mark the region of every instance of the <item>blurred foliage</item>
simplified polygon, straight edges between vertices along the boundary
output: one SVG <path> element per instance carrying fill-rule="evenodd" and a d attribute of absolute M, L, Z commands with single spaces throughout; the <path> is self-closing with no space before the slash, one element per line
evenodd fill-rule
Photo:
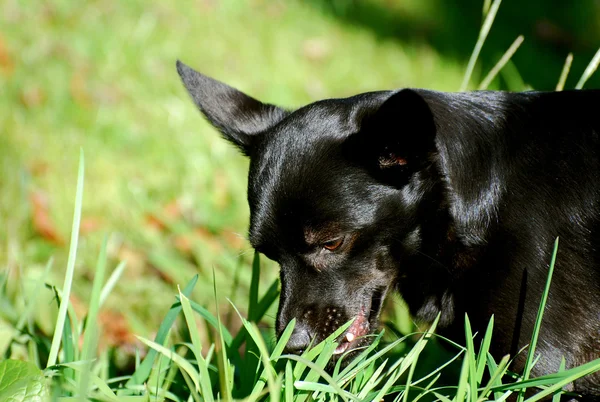
<path fill-rule="evenodd" d="M 74 304 L 91 290 L 95 260 L 103 235 L 110 234 L 108 251 L 113 268 L 120 259 L 128 262 L 125 274 L 106 304 L 104 332 L 112 345 L 130 341 L 122 332 L 151 333 L 170 304 L 174 287 L 199 271 L 201 282 L 192 298 L 203 304 L 212 304 L 213 274 L 222 298 L 247 299 L 251 250 L 245 238 L 248 213 L 245 197 L 247 161 L 215 133 L 196 111 L 179 82 L 173 63 L 179 58 L 195 68 L 266 101 L 292 107 L 324 97 L 340 97 L 371 90 L 410 86 L 456 91 L 477 36 L 483 14 L 480 1 L 402 0 L 291 0 L 287 1 L 183 0 L 165 2 L 93 0 L 87 2 L 6 0 L 0 3 L 0 157 L 0 267 L 16 277 L 38 278 L 50 256 L 56 257 L 50 278 L 59 285 L 64 272 L 73 205 L 79 148 L 86 152 L 86 177 L 81 237 L 74 286 Z M 527 86 L 549 90 L 556 84 L 567 52 L 576 53 L 567 87 L 572 87 L 599 44 L 598 2 L 588 0 L 578 2 L 505 0 L 483 50 L 474 82 L 487 72 L 519 33 L 525 34 L 525 42 L 514 58 L 514 63 L 492 86 L 519 91 Z M 47 292 L 48 303 L 40 305 L 38 321 L 42 331 L 48 331 L 57 313 L 50 303 L 52 292 Z M 262 280 L 268 284 L 278 273 L 273 265 L 267 265 Z M 599 78 L 594 76 L 587 87 L 598 86 Z"/>

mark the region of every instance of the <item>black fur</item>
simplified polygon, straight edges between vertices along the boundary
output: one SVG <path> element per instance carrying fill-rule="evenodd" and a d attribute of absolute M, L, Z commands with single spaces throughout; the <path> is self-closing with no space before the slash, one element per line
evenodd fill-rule
<path fill-rule="evenodd" d="M 475 330 L 483 331 L 491 315 L 495 314 L 494 355 L 513 354 L 529 342 L 547 274 L 555 237 L 560 237 L 560 248 L 537 350 L 542 356 L 533 371 L 534 376 L 557 371 L 563 355 L 569 368 L 600 357 L 600 91 L 531 92 L 521 93 L 491 92 L 445 93 L 415 89 L 367 93 L 344 99 L 323 100 L 291 112 L 263 104 L 178 62 L 178 72 L 202 113 L 250 158 L 248 197 L 251 212 L 250 235 L 251 245 L 281 265 L 281 295 L 276 327 L 279 334 L 293 317 L 299 322 L 287 348 L 297 352 L 329 335 L 336 327 L 355 317 L 364 318 L 355 333 L 375 332 L 382 300 L 389 291 L 399 290 L 417 321 L 430 322 L 441 312 L 441 333 L 461 342 L 464 338 L 464 316 L 467 312 Z M 591 399 L 600 399 L 600 377 L 597 373 L 569 387 Z M 347 344 L 353 348 L 369 342 L 366 336 Z M 524 354 L 518 355 L 515 370 L 523 366 Z"/>

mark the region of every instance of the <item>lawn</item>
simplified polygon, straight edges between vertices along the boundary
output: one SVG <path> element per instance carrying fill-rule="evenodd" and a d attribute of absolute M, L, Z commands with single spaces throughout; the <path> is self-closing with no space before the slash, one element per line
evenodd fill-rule
<path fill-rule="evenodd" d="M 178 292 L 197 274 L 198 280 L 188 298 L 216 316 L 218 308 L 225 326 L 235 335 L 243 322 L 231 308 L 230 299 L 247 318 L 251 288 L 263 295 L 277 278 L 277 266 L 263 258 L 259 278 L 251 269 L 254 254 L 246 239 L 248 212 L 245 196 L 247 162 L 203 120 L 184 91 L 174 68 L 177 59 L 267 102 L 293 107 L 325 97 L 339 97 L 372 90 L 405 87 L 421 87 L 450 91 L 458 90 L 482 22 L 482 4 L 461 0 L 451 7 L 441 1 L 330 0 L 284 1 L 184 0 L 161 2 L 94 0 L 83 3 L 64 0 L 44 2 L 7 0 L 0 4 L 0 216 L 0 349 L 5 358 L 32 360 L 32 345 L 11 342 L 23 332 L 22 316 L 39 344 L 50 343 L 59 312 L 51 286 L 61 289 L 66 271 L 81 149 L 86 156 L 81 225 L 70 300 L 74 317 L 81 321 L 89 312 L 102 244 L 106 238 L 106 279 L 122 261 L 126 265 L 98 313 L 98 346 L 106 364 L 106 376 L 132 375 L 137 350 L 148 349 L 135 335 L 153 340 Z M 504 0 L 468 87 L 474 89 L 520 33 L 526 41 L 490 87 L 513 90 L 554 88 L 568 51 L 575 55 L 566 87 L 572 89 L 595 52 L 600 34 L 596 2 L 584 0 L 576 7 L 533 0 L 525 9 L 516 0 Z M 387 313 L 396 323 L 387 342 L 415 329 L 397 297 L 388 303 Z M 276 303 L 269 303 L 269 308 L 253 320 L 273 347 L 272 325 Z M 205 353 L 216 338 L 204 319 L 196 318 Z M 191 340 L 182 330 L 172 330 L 172 341 Z M 600 81 L 596 75 L 585 86 L 597 87 Z M 30 295 L 35 295 L 35 309 L 29 312 Z M 44 353 L 34 359 L 44 368 Z"/>

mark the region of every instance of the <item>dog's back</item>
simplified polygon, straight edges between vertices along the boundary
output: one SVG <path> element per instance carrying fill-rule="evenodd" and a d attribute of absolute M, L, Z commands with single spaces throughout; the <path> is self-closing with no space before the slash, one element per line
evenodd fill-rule
<path fill-rule="evenodd" d="M 446 184 L 449 208 L 455 231 L 465 249 L 455 255 L 454 274 L 457 298 L 456 302 L 481 329 L 493 313 L 499 333 L 495 340 L 494 348 L 498 354 L 515 353 L 530 341 L 538 307 L 547 277 L 554 238 L 560 237 L 560 245 L 538 348 L 541 357 L 533 373 L 555 372 L 563 354 L 569 367 L 600 358 L 600 116 L 600 91 L 570 91 L 561 93 L 534 92 L 513 94 L 493 92 L 424 96 L 433 105 L 439 131 L 437 136 L 440 164 Z M 600 375 L 594 375 L 580 381 L 576 390 L 600 394 Z M 517 370 L 524 362 L 524 353 L 517 360 Z M 460 324 L 452 329 L 458 333 L 463 330 Z"/>

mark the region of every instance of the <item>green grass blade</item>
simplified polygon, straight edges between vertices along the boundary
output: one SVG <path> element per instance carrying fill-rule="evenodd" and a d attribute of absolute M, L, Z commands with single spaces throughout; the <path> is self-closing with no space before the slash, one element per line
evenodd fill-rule
<path fill-rule="evenodd" d="M 101 307 L 104 303 L 116 285 L 118 281 L 122 275 L 126 266 L 126 261 L 122 261 L 111 274 L 108 280 L 102 289 L 101 293 L 100 298 L 99 306 Z"/>
<path fill-rule="evenodd" d="M 561 372 L 565 371 L 566 363 L 564 356 L 563 356 L 561 360 L 561 361 L 558 372 L 560 373 Z M 557 391 L 553 397 L 552 398 L 552 402 L 560 402 L 561 398 L 561 391 Z"/>
<path fill-rule="evenodd" d="M 340 327 L 330 335 L 324 340 L 315 346 L 309 349 L 302 354 L 303 359 L 310 361 L 314 360 L 318 356 L 322 353 L 327 342 L 332 342 L 340 336 L 344 332 L 348 329 L 354 320 L 351 320 L 345 324 Z M 295 378 L 300 378 L 306 366 L 297 363 L 294 369 L 294 374 Z"/>
<path fill-rule="evenodd" d="M 277 299 L 279 295 L 279 281 L 275 279 L 267 291 L 260 300 L 256 308 L 255 316 L 256 322 L 259 322 L 264 316 L 270 307 Z"/>
<path fill-rule="evenodd" d="M 286 362 L 285 375 L 285 384 L 284 382 L 285 391 L 284 398 L 285 402 L 293 402 L 294 398 L 294 386 L 293 388 L 294 379 L 291 361 Z"/>
<path fill-rule="evenodd" d="M 593 373 L 600 371 L 600 359 L 597 359 L 577 367 L 557 373 L 550 374 L 535 378 L 492 387 L 493 392 L 499 391 L 516 390 L 534 387 L 547 387 L 543 392 L 549 391 L 550 392 L 543 395 L 548 395 L 558 390 L 563 386 L 578 379 Z M 537 397 L 538 393 L 534 396 Z"/>
<path fill-rule="evenodd" d="M 103 242 L 101 248 L 97 263 L 96 268 L 89 305 L 89 309 L 85 323 L 85 329 L 83 341 L 81 359 L 84 360 L 91 360 L 95 355 L 94 347 L 96 343 L 94 339 L 98 330 L 97 325 L 97 319 L 99 310 L 101 290 L 103 285 L 107 262 L 107 239 L 106 236 Z"/>
<path fill-rule="evenodd" d="M 481 345 L 479 353 L 477 359 L 477 370 L 476 374 L 477 378 L 477 381 L 481 382 L 486 365 L 486 360 L 487 356 L 491 343 L 492 336 L 494 324 L 494 316 L 492 315 L 489 321 L 484 338 Z"/>
<path fill-rule="evenodd" d="M 483 4 L 483 8 L 482 13 L 483 19 L 488 14 L 491 4 L 491 0 L 484 0 Z"/>
<path fill-rule="evenodd" d="M 299 362 L 308 367 L 315 380 L 296 381 L 294 386 L 299 389 L 306 389 L 308 383 L 316 384 L 314 381 L 320 377 L 324 379 L 331 388 L 328 392 L 334 392 L 345 401 L 349 400 L 359 400 L 359 398 L 342 389 L 332 377 L 317 363 L 296 355 L 288 355 L 290 354 L 281 356 L 281 357 Z"/>
<path fill-rule="evenodd" d="M 210 402 L 214 401 L 209 373 L 208 370 L 208 364 L 202 355 L 202 345 L 199 332 L 195 319 L 194 314 L 189 302 L 188 298 L 179 291 L 179 296 L 188 329 L 192 343 L 192 349 L 197 361 L 199 372 L 199 380 L 201 393 L 204 400 Z"/>
<path fill-rule="evenodd" d="M 46 265 L 42 275 L 37 280 L 32 292 L 26 298 L 28 301 L 27 306 L 24 313 L 20 318 L 16 326 L 17 331 L 22 331 L 25 326 L 30 320 L 31 316 L 34 311 L 38 301 L 40 293 L 48 276 L 54 261 L 53 257 L 51 257 Z"/>
<path fill-rule="evenodd" d="M 363 400 L 367 397 L 368 393 L 382 381 L 384 377 L 380 376 L 382 372 L 387 365 L 389 359 L 385 359 L 378 367 L 375 371 L 370 377 L 358 395 L 359 399 Z M 409 381 L 410 383 L 410 378 Z"/>
<path fill-rule="evenodd" d="M 524 36 L 520 34 L 515 40 L 484 79 L 479 86 L 479 90 L 487 89 L 494 79 L 509 61 L 516 52 L 524 40 Z"/>
<path fill-rule="evenodd" d="M 439 400 L 443 402 L 453 402 L 450 399 L 445 396 L 440 394 L 436 392 L 433 392 L 433 393 L 436 397 Z"/>
<path fill-rule="evenodd" d="M 510 360 L 510 356 L 507 355 L 503 357 L 498 366 L 496 366 L 487 385 L 484 389 L 479 396 L 478 402 L 487 400 L 487 396 L 490 391 L 494 385 L 498 382 L 498 380 L 502 378 L 507 371 Z"/>
<path fill-rule="evenodd" d="M 490 30 L 502 0 L 494 0 L 489 9 L 480 31 L 479 36 L 467 66 L 463 81 L 460 87 L 460 91 L 465 91 L 468 87 L 475 65 L 484 43 Z"/>
<path fill-rule="evenodd" d="M 172 350 L 165 347 L 157 343 L 136 335 L 137 340 L 138 339 L 152 349 L 168 358 L 180 367 L 181 370 L 186 372 L 189 376 L 194 385 L 194 388 L 199 391 L 201 388 L 199 381 L 200 375 L 189 361 Z"/>
<path fill-rule="evenodd" d="M 430 327 L 422 336 L 404 358 L 392 365 L 388 371 L 388 379 L 384 385 L 375 396 L 369 399 L 380 400 L 388 393 L 390 389 L 407 369 L 412 365 L 414 360 L 417 359 L 431 338 L 437 326 L 440 316 L 438 315 Z"/>
<path fill-rule="evenodd" d="M 545 287 L 539 307 L 527 356 L 523 374 L 523 380 L 528 380 L 533 365 L 532 363 L 535 356 L 535 352 L 545 308 L 548 297 L 558 250 L 559 241 L 558 236 L 555 241 L 551 262 L 549 268 L 548 275 Z M 519 396 L 517 397 L 517 401 L 520 402 L 524 399 L 524 392 L 520 392 Z"/>
<path fill-rule="evenodd" d="M 275 371 L 271 363 L 267 349 L 261 334 L 256 324 L 252 323 L 248 320 L 242 319 L 243 324 L 249 335 L 258 347 L 260 355 L 260 359 L 264 367 L 264 372 L 266 377 L 269 394 L 274 397 L 279 395 L 275 380 Z"/>
<path fill-rule="evenodd" d="M 80 154 L 76 194 L 70 245 L 66 272 L 62 292 L 62 297 L 60 305 L 55 329 L 48 358 L 47 368 L 56 364 L 67 313 L 71 288 L 73 279 L 79 234 L 79 229 L 81 217 L 84 179 L 84 157 L 83 150 L 80 150 Z"/>
<path fill-rule="evenodd" d="M 143 360 L 125 386 L 141 385 L 146 381 L 152 369 L 157 353 L 156 349 L 151 349 Z M 161 324 L 155 338 L 155 343 L 162 345 L 165 341 L 170 329 L 174 323 L 182 308 L 180 303 L 176 302 L 171 307 Z M 182 293 L 189 297 L 193 290 L 198 280 L 198 275 L 195 275 L 185 287 Z"/>
<path fill-rule="evenodd" d="M 119 401 L 119 399 L 106 383 L 106 382 L 96 375 L 89 371 L 89 361 L 77 361 L 79 362 L 63 363 L 59 366 L 63 366 L 77 371 L 82 374 L 87 374 L 92 382 L 98 389 L 102 394 L 103 396 L 109 400 L 115 401 Z M 78 399 L 81 400 L 86 400 L 84 399 Z"/>
<path fill-rule="evenodd" d="M 454 401 L 459 402 L 464 401 L 469 385 L 468 376 L 469 378 L 469 360 L 468 356 L 465 356 L 462 366 L 460 374 L 458 386 L 456 394 Z"/>
<path fill-rule="evenodd" d="M 208 323 L 214 328 L 218 331 L 218 330 L 222 329 L 222 336 L 225 342 L 228 347 L 232 344 L 233 338 L 230 332 L 224 327 L 219 324 L 219 319 L 205 308 L 192 300 L 188 300 L 192 309 L 202 317 Z"/>
<path fill-rule="evenodd" d="M 232 400 L 233 378 L 234 370 L 229 361 L 227 354 L 227 349 L 224 337 L 224 328 L 220 318 L 218 297 L 217 296 L 217 289 L 214 268 L 213 270 L 213 292 L 215 304 L 217 310 L 216 313 L 218 321 L 217 323 L 217 327 L 219 334 L 219 340 L 221 348 L 218 358 L 220 384 L 221 390 L 221 397 L 223 397 L 227 400 Z M 210 362 L 210 357 L 206 359 Z M 229 335 L 229 339 L 231 340 L 231 335 Z"/>
<path fill-rule="evenodd" d="M 105 275 L 107 260 L 107 238 L 105 237 L 101 247 L 96 267 L 89 304 L 89 309 L 86 317 L 81 356 L 81 360 L 85 361 L 84 369 L 79 377 L 79 395 L 88 395 L 89 383 L 91 371 L 91 361 L 96 355 L 96 350 L 98 339 L 98 325 L 97 321 L 100 304 L 100 297 Z"/>
<path fill-rule="evenodd" d="M 576 83 L 575 89 L 582 89 L 586 82 L 591 77 L 598 67 L 600 63 L 600 48 L 594 56 L 588 65 L 577 84 Z"/>
<path fill-rule="evenodd" d="M 556 87 L 556 91 L 562 91 L 566 82 L 567 77 L 571 67 L 573 59 L 573 54 L 569 52 L 566 59 L 558 82 Z"/>
<path fill-rule="evenodd" d="M 466 347 L 466 351 L 465 358 L 468 362 L 468 368 L 469 376 L 468 374 L 469 390 L 470 401 L 476 401 L 477 397 L 477 369 L 473 338 L 473 336 L 469 318 L 465 313 L 465 327 Z"/>

